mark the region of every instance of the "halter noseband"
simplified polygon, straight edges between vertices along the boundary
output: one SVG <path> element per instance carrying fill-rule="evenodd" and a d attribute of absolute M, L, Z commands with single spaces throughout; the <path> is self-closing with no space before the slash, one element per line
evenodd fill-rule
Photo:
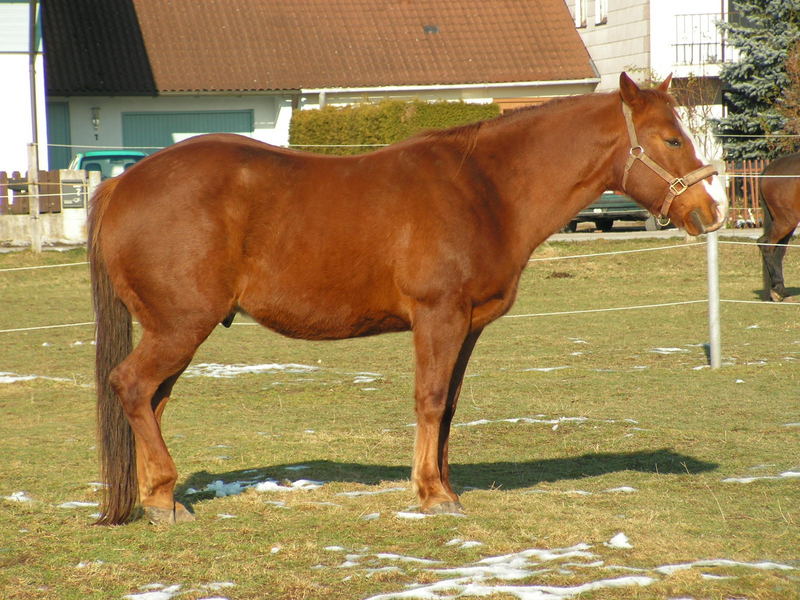
<path fill-rule="evenodd" d="M 622 183 L 623 192 L 625 191 L 629 173 L 634 163 L 639 160 L 666 181 L 669 187 L 659 212 L 661 217 L 667 216 L 671 205 L 675 197 L 686 191 L 689 187 L 710 176 L 718 174 L 717 169 L 711 165 L 704 165 L 682 177 L 675 177 L 649 157 L 638 141 L 630 107 L 623 100 L 622 107 L 625 118 L 631 145 L 629 156 L 625 165 Z"/>

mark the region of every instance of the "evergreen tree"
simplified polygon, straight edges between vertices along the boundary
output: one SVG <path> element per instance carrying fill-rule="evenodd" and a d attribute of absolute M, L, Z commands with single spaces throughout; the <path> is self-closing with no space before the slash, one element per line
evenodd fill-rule
<path fill-rule="evenodd" d="M 721 72 L 724 88 L 724 98 L 728 111 L 727 117 L 718 120 L 718 130 L 728 160 L 773 157 L 778 151 L 774 143 L 762 137 L 725 137 L 732 135 L 749 135 L 758 136 L 786 132 L 785 117 L 778 111 L 777 102 L 789 82 L 786 70 L 787 53 L 800 36 L 800 0 L 731 0 L 731 22 L 719 25 L 726 32 L 728 44 L 737 49 L 739 54 L 737 62 L 725 64 Z"/>
<path fill-rule="evenodd" d="M 778 110 L 785 120 L 787 136 L 781 139 L 779 146 L 781 153 L 790 153 L 800 151 L 800 39 L 790 49 L 786 64 L 786 68 L 789 84 L 784 90 L 778 104 Z"/>

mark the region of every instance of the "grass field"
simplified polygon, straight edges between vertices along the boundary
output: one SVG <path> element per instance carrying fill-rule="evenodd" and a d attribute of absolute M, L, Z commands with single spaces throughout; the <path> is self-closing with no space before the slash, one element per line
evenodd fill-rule
<path fill-rule="evenodd" d="M 409 482 L 413 444 L 412 361 L 410 334 L 312 344 L 283 338 L 240 319 L 229 331 L 220 327 L 199 350 L 190 372 L 179 381 L 164 419 L 165 438 L 179 468 L 179 493 L 195 510 L 196 522 L 159 530 L 142 521 L 111 529 L 92 526 L 98 495 L 94 415 L 92 326 L 9 332 L 5 330 L 92 321 L 86 266 L 8 272 L 12 268 L 84 261 L 84 252 L 0 255 L 0 500 L 0 599 L 282 599 L 451 598 L 478 595 L 501 599 L 593 598 L 795 599 L 800 597 L 800 318 L 800 304 L 724 303 L 722 307 L 722 369 L 706 369 L 707 306 L 697 303 L 651 309 L 501 319 L 484 331 L 468 371 L 451 441 L 452 472 L 468 515 L 419 518 Z M 705 248 L 676 241 L 600 241 L 546 244 L 534 256 L 544 258 L 669 246 L 667 250 L 530 263 L 512 314 L 523 315 L 705 299 Z M 723 244 L 719 250 L 722 299 L 757 301 L 762 276 L 755 246 Z M 790 250 L 785 266 L 788 286 L 800 286 L 800 259 Z"/>

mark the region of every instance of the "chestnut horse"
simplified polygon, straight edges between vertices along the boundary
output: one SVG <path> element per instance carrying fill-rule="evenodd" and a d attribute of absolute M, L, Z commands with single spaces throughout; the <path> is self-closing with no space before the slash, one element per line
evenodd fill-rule
<path fill-rule="evenodd" d="M 765 299 L 780 302 L 789 296 L 784 286 L 783 267 L 783 260 L 787 249 L 787 245 L 800 221 L 800 152 L 781 157 L 773 161 L 764 169 L 759 185 L 759 198 L 763 210 L 764 232 L 758 241 L 762 257 L 762 268 Z"/>
<path fill-rule="evenodd" d="M 161 417 L 176 381 L 217 323 L 228 324 L 237 311 L 284 335 L 311 340 L 338 339 L 411 329 L 416 357 L 415 386 L 416 437 L 411 482 L 424 512 L 458 512 L 462 508 L 449 480 L 448 437 L 467 363 L 483 327 L 510 310 L 521 274 L 533 250 L 607 189 L 622 189 L 642 205 L 696 234 L 720 228 L 727 214 L 727 199 L 712 167 L 704 166 L 676 113 L 668 92 L 669 78 L 656 89 L 641 89 L 623 72 L 618 92 L 569 97 L 472 125 L 419 135 L 366 155 L 337 157 L 300 153 L 233 135 L 202 135 L 157 152 L 97 189 L 90 214 L 90 256 L 97 327 L 97 387 L 102 476 L 107 485 L 100 524 L 120 524 L 131 518 L 138 499 L 151 522 L 171 523 L 194 518 L 173 496 L 178 473 L 161 434 Z M 131 314 L 141 323 L 141 341 L 132 349 Z"/>

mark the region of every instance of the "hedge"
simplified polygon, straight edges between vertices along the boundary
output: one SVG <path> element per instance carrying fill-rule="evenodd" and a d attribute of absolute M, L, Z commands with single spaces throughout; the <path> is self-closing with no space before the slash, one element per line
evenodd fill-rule
<path fill-rule="evenodd" d="M 306 150 L 332 154 L 357 154 L 374 150 L 373 146 L 393 143 L 424 130 L 448 128 L 498 116 L 500 112 L 498 104 L 471 104 L 463 102 L 453 102 L 439 101 L 431 103 L 417 100 L 409 102 L 386 100 L 379 103 L 342 107 L 327 106 L 321 109 L 294 111 L 290 125 L 290 145 Z M 351 147 L 306 147 L 319 145 L 343 145 Z"/>

